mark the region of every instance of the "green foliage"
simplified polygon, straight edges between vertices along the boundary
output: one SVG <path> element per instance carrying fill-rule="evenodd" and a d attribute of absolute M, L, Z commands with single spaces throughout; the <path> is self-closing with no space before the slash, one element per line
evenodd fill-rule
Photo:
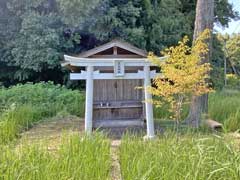
<path fill-rule="evenodd" d="M 213 50 L 212 51 L 212 57 L 210 60 L 210 62 L 212 66 L 212 70 L 210 73 L 210 77 L 211 83 L 215 90 L 216 89 L 222 89 L 224 85 L 224 52 L 223 45 L 218 36 L 220 35 L 216 34 L 213 34 L 213 41 L 212 46 Z"/>
<path fill-rule="evenodd" d="M 236 75 L 240 76 L 240 33 L 238 34 L 233 34 L 233 35 L 229 37 L 225 37 L 226 41 L 226 55 L 229 61 L 231 61 L 232 65 L 235 67 L 238 74 Z"/>
<path fill-rule="evenodd" d="M 239 20 L 240 17 L 238 16 L 240 15 L 238 11 L 234 11 L 233 5 L 227 0 L 215 0 L 215 6 L 214 10 L 215 18 L 215 22 L 219 24 L 217 25 L 222 25 L 224 27 L 228 27 L 228 23 L 232 20 L 230 19 Z"/>
<path fill-rule="evenodd" d="M 60 0 L 56 0 L 56 3 L 57 1 L 59 5 L 59 9 L 63 16 L 61 17 L 63 18 L 65 23 L 77 28 L 81 27 L 88 17 L 88 16 L 92 15 L 89 13 L 93 13 L 93 11 L 98 4 L 99 2 L 99 0 L 78 0 L 72 1 Z"/>
<path fill-rule="evenodd" d="M 98 16 L 95 24 L 93 24 L 92 30 L 94 31 L 97 37 L 103 40 L 107 40 L 116 37 L 120 37 L 138 46 L 158 53 L 158 51 L 164 47 L 176 44 L 181 37 L 186 34 L 191 34 L 191 28 L 190 24 L 193 23 L 186 22 L 185 14 L 181 10 L 181 3 L 176 0 L 153 1 L 147 0 L 141 1 L 137 0 L 125 1 L 115 1 L 111 0 L 106 2 L 105 8 L 100 12 L 101 16 Z"/>
<path fill-rule="evenodd" d="M 7 107 L 14 103 L 18 106 L 24 105 L 25 104 L 45 109 L 47 114 L 47 111 L 51 112 L 55 107 L 55 111 L 66 111 L 74 115 L 83 116 L 84 108 L 84 95 L 80 92 L 76 90 L 70 90 L 63 86 L 59 85 L 55 85 L 51 82 L 46 83 L 42 83 L 44 82 L 35 84 L 30 83 L 22 85 L 21 84 L 7 88 L 0 89 L 0 107 Z"/>
<path fill-rule="evenodd" d="M 21 146 L 20 145 L 16 151 L 12 146 L 0 148 L 0 179 L 17 179 L 21 180 L 32 179 L 40 180 L 45 179 L 54 180 L 77 179 L 86 180 L 93 179 L 100 180 L 109 178 L 110 164 L 110 143 L 101 134 L 96 134 L 92 137 L 86 136 L 81 138 L 77 135 L 73 135 L 64 138 L 60 145 L 60 148 L 53 153 L 49 151 L 45 145 L 30 145 L 26 144 Z"/>
<path fill-rule="evenodd" d="M 226 75 L 227 81 L 227 88 L 232 89 L 240 89 L 240 77 L 236 75 L 232 74 L 228 74 Z"/>
<path fill-rule="evenodd" d="M 236 151 L 235 147 L 232 147 L 230 143 L 226 143 L 224 139 L 215 137 L 193 134 L 185 135 L 180 138 L 176 138 L 176 135 L 168 134 L 152 141 L 143 141 L 142 139 L 126 137 L 122 142 L 120 149 L 120 160 L 122 176 L 124 180 L 151 179 L 192 179 L 240 179 L 240 170 L 239 166 L 240 154 Z"/>
<path fill-rule="evenodd" d="M 60 112 L 65 112 L 83 117 L 84 111 L 84 95 L 80 92 L 76 90 L 74 91 L 65 88 L 65 87 L 59 85 L 55 85 L 50 82 L 49 83 L 27 84 L 14 86 L 8 89 L 4 88 L 0 89 L 0 110 L 1 114 L 0 119 L 0 143 L 7 143 L 15 139 L 19 136 L 22 131 L 27 130 L 32 127 L 33 124 L 48 117 L 52 117 L 56 115 Z"/>
<path fill-rule="evenodd" d="M 219 89 L 223 87 L 224 85 L 224 58 L 226 58 L 226 66 L 227 74 L 231 75 L 227 75 L 227 82 L 228 88 L 236 88 L 239 86 L 238 81 L 240 74 L 240 43 L 239 45 L 240 39 L 240 34 L 234 34 L 230 36 L 228 35 L 224 35 L 218 34 L 214 36 L 213 43 L 213 56 L 212 58 L 213 70 L 211 74 L 213 82 L 214 87 L 218 88 Z M 234 74 L 233 77 L 231 74 Z M 234 86 L 235 83 L 235 87 Z"/>
<path fill-rule="evenodd" d="M 237 90 L 225 89 L 221 91 L 217 91 L 209 94 L 209 117 L 214 120 L 218 121 L 224 125 L 224 129 L 229 132 L 235 131 L 240 129 L 240 94 L 239 90 Z M 166 103 L 161 107 L 157 108 L 155 106 L 154 111 L 154 116 L 156 120 L 158 120 L 165 121 L 170 119 L 173 115 L 173 113 L 168 111 L 170 105 Z M 184 119 L 188 116 L 189 106 L 185 104 L 183 107 L 182 113 L 182 117 L 180 118 Z M 160 122 L 163 123 L 165 122 Z"/>
<path fill-rule="evenodd" d="M 0 80 L 6 86 L 28 81 L 35 82 L 51 80 L 57 83 L 72 85 L 66 77 L 68 73 L 60 67 L 60 61 L 63 60 L 63 54 L 76 54 L 82 51 L 96 46 L 102 41 L 107 41 L 115 37 L 124 39 L 140 47 L 158 54 L 159 49 L 174 45 L 185 35 L 192 37 L 194 22 L 196 1 L 194 0 L 123 0 L 118 1 L 112 0 L 76 0 L 72 1 L 60 0 L 5 0 L 0 2 Z M 215 20 L 225 27 L 230 20 L 238 18 L 238 14 L 233 9 L 231 5 L 225 0 L 217 0 L 215 8 L 216 15 Z M 214 77 L 214 82 L 219 82 L 218 77 Z M 221 72 L 218 68 L 216 72 Z"/>

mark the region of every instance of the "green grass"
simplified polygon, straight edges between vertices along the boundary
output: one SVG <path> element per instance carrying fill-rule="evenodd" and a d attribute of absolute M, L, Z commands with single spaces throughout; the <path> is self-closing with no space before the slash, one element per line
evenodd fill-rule
<path fill-rule="evenodd" d="M 226 143 L 223 139 L 207 135 L 186 134 L 177 139 L 175 134 L 168 134 L 152 141 L 143 141 L 142 139 L 130 137 L 126 137 L 122 142 L 120 149 L 120 160 L 123 179 L 128 180 L 135 180 L 144 179 L 148 180 L 161 179 L 165 180 L 176 179 L 190 179 L 188 180 L 197 179 L 240 179 L 240 153 L 233 148 L 230 143 Z"/>
<path fill-rule="evenodd" d="M 229 90 L 225 89 L 225 90 L 215 92 L 210 94 L 209 97 L 209 116 L 210 118 L 219 122 L 223 124 L 224 128 L 227 132 L 232 131 L 236 131 L 240 129 L 240 91 L 236 90 Z M 163 106 L 164 107 L 154 109 L 154 116 L 161 124 L 165 124 L 163 121 L 169 122 L 170 118 L 173 114 L 168 111 L 169 108 L 167 104 Z M 183 108 L 182 117 L 183 121 L 187 116 L 188 112 L 188 106 L 184 106 Z"/>
<path fill-rule="evenodd" d="M 39 180 L 63 180 L 67 179 L 96 180 L 105 180 L 109 179 L 110 165 L 110 144 L 108 140 L 103 136 L 99 134 L 95 134 L 94 136 L 90 137 L 84 136 L 86 137 L 81 138 L 77 135 L 72 135 L 69 137 L 65 137 L 62 142 L 59 149 L 53 152 L 49 151 L 45 145 L 25 145 L 21 146 L 16 149 L 11 146 L 0 147 L 0 179 L 4 179 L 15 180 L 15 179 L 24 180 L 32 179 Z"/>
<path fill-rule="evenodd" d="M 34 108 L 30 106 L 25 106 L 27 105 L 15 109 L 15 107 L 12 107 L 4 112 L 1 117 L 0 122 L 0 144 L 5 144 L 13 140 L 18 137 L 21 132 L 30 128 L 33 124 L 33 123 L 38 121 L 43 117 L 42 113 L 40 109 Z"/>
<path fill-rule="evenodd" d="M 209 116 L 213 119 L 218 121 L 224 124 L 225 129 L 228 131 L 235 131 L 239 129 L 240 129 L 240 91 L 234 90 L 224 90 L 220 92 L 212 93 L 209 97 Z"/>

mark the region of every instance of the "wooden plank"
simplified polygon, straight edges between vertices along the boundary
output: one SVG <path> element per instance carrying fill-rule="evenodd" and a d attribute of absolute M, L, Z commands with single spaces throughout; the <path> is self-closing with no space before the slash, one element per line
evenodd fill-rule
<path fill-rule="evenodd" d="M 119 47 L 128 51 L 132 53 L 133 53 L 137 54 L 143 57 L 147 57 L 147 52 L 144 50 L 138 48 L 126 42 L 125 42 L 118 40 L 113 40 L 109 42 L 100 46 L 94 48 L 84 52 L 79 55 L 81 57 L 88 57 L 96 54 L 106 50 L 110 48 L 117 47 Z"/>
<path fill-rule="evenodd" d="M 117 49 L 117 47 L 115 45 L 113 48 L 113 55 L 117 55 L 118 54 Z"/>
<path fill-rule="evenodd" d="M 120 58 L 125 58 L 123 59 L 128 58 L 137 58 L 135 59 L 139 58 L 137 59 L 142 58 L 141 56 L 137 55 L 133 55 L 131 54 L 127 55 L 123 55 L 117 54 L 119 55 L 94 55 L 90 57 L 93 58 L 113 58 L 111 59 Z"/>
<path fill-rule="evenodd" d="M 135 119 L 142 118 L 142 114 L 143 108 L 141 107 L 138 107 L 134 108 L 113 108 L 109 109 L 105 108 L 99 109 L 94 109 L 93 118 L 93 120 L 100 119 L 104 120 L 109 119 L 118 119 L 133 118 Z"/>
<path fill-rule="evenodd" d="M 141 104 L 128 104 L 130 105 L 127 104 L 125 105 L 114 105 L 104 106 L 96 105 L 95 104 L 94 109 L 116 109 L 123 108 L 121 109 L 128 108 L 140 108 L 144 106 Z"/>
<path fill-rule="evenodd" d="M 94 115 L 93 120 L 100 119 L 111 119 L 132 118 L 142 118 L 143 116 L 142 90 L 137 90 L 135 87 L 139 85 L 144 81 L 140 80 L 130 80 L 123 79 L 119 80 L 94 80 L 95 84 L 94 85 Z M 104 103 L 103 107 L 101 107 L 100 103 Z M 108 103 L 110 107 L 106 107 L 106 103 Z"/>

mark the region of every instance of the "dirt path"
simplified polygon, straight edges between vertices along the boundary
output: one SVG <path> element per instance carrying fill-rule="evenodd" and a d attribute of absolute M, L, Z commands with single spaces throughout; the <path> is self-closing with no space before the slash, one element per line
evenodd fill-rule
<path fill-rule="evenodd" d="M 121 143 L 121 140 L 112 140 L 111 143 L 111 148 L 110 150 L 112 162 L 111 165 L 111 179 L 114 180 L 122 180 L 121 173 L 120 165 L 119 160 L 119 147 Z"/>
<path fill-rule="evenodd" d="M 66 117 L 55 117 L 48 120 L 43 121 L 36 125 L 28 131 L 27 131 L 22 134 L 22 138 L 20 140 L 20 144 L 23 143 L 37 144 L 44 143 L 42 142 L 47 143 L 48 149 L 56 149 L 58 145 L 59 145 L 61 141 L 61 137 L 65 134 L 82 133 L 84 130 L 84 120 L 75 116 L 68 116 Z"/>

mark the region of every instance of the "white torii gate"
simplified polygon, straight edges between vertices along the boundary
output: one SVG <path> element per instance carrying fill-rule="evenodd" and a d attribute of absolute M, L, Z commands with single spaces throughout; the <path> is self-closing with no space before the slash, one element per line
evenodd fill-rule
<path fill-rule="evenodd" d="M 120 58 L 116 56 L 111 58 L 102 58 L 76 57 L 65 55 L 65 62 L 62 63 L 62 66 L 71 67 L 85 67 L 85 71 L 81 69 L 81 72 L 75 73 L 70 73 L 70 80 L 86 80 L 86 92 L 85 115 L 85 131 L 90 134 L 92 132 L 93 124 L 93 93 L 94 85 L 93 80 L 100 79 L 144 79 L 144 86 L 145 108 L 146 118 L 147 134 L 146 138 L 152 138 L 155 136 L 154 131 L 153 106 L 150 102 L 152 95 L 148 92 L 147 87 L 151 86 L 151 79 L 157 76 L 162 76 L 154 70 L 155 71 L 150 71 L 150 67 L 154 65 L 146 58 Z M 94 67 L 114 67 L 114 73 L 102 73 L 98 70 L 94 71 Z M 142 67 L 143 70 L 139 70 L 135 73 L 125 73 L 124 71 L 125 67 Z M 119 45 L 120 44 L 113 44 L 112 47 Z M 111 46 L 107 46 L 108 49 Z"/>

